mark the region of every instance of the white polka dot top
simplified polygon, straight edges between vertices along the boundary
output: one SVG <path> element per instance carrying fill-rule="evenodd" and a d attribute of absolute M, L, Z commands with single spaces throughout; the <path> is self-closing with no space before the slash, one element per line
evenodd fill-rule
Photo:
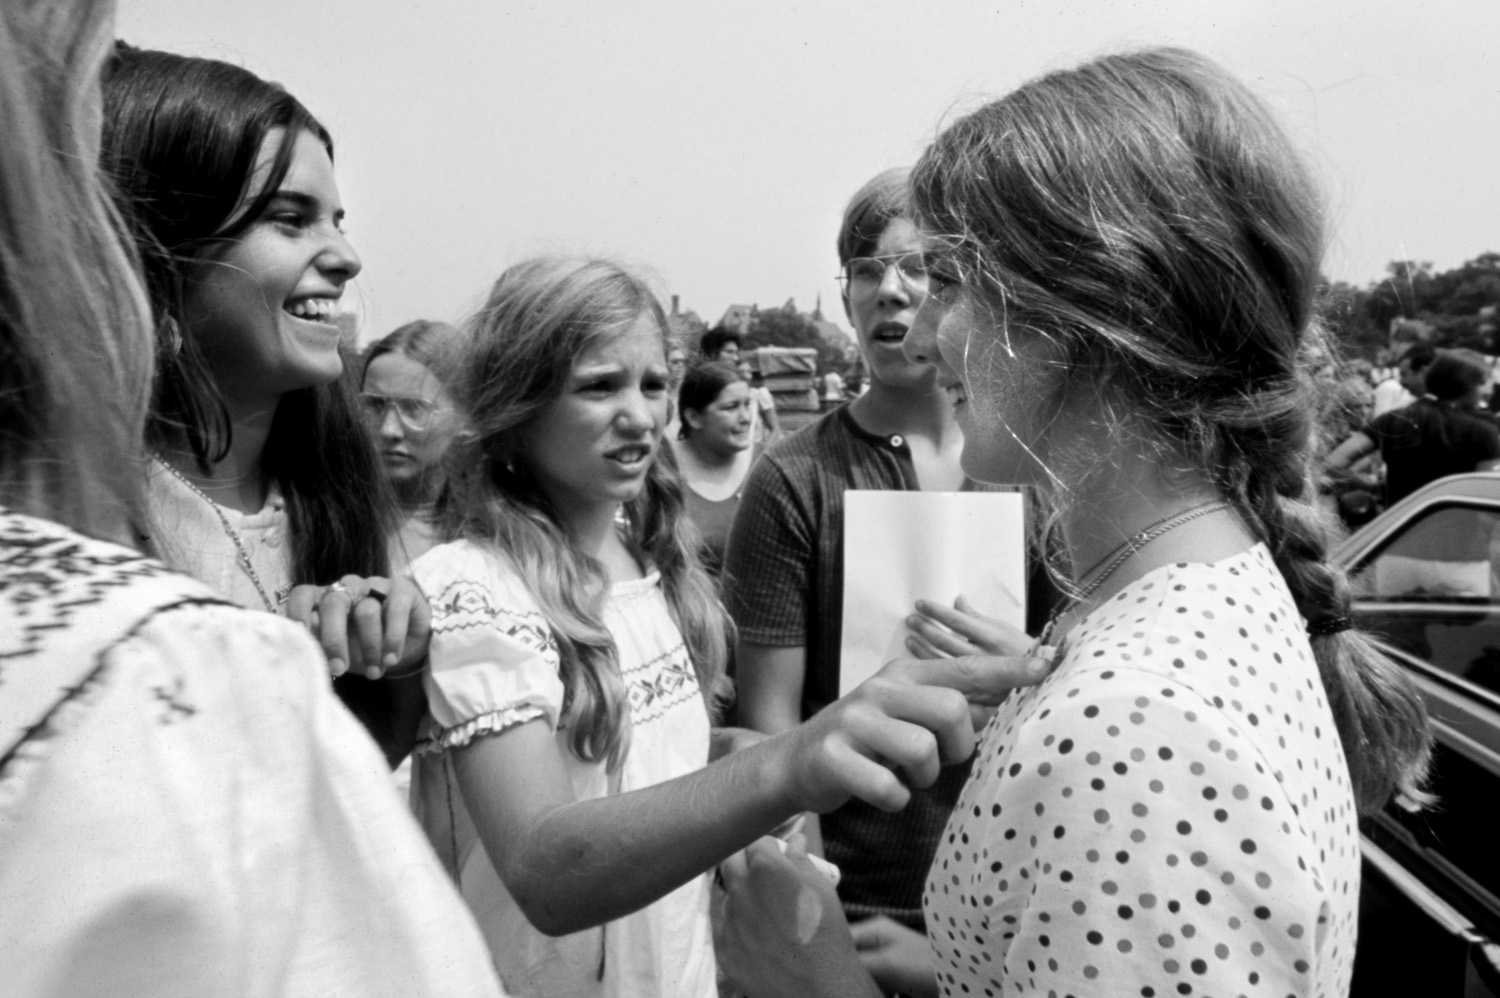
<path fill-rule="evenodd" d="M 1348 990 L 1355 945 L 1360 867 L 1356 814 L 1347 765 L 1299 614 L 1266 548 L 1259 547 L 1213 564 L 1179 564 L 1156 569 L 1092 613 L 1065 638 L 1058 667 L 1043 684 L 1012 697 L 984 731 L 971 778 L 948 824 L 927 884 L 925 904 L 940 986 L 945 995 L 1344 996 Z"/>

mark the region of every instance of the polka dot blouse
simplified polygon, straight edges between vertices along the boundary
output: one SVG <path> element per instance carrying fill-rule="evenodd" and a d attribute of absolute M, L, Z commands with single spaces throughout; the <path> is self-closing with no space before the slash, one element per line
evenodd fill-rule
<path fill-rule="evenodd" d="M 1267 550 L 1259 547 L 1216 563 L 1163 566 L 1134 583 L 1068 633 L 1055 672 L 1042 684 L 1011 698 L 985 730 L 971 778 L 947 827 L 927 884 L 926 911 L 940 985 L 945 995 L 1340 996 L 1347 994 L 1354 952 L 1360 867 L 1355 808 L 1345 759 L 1299 614 Z"/>

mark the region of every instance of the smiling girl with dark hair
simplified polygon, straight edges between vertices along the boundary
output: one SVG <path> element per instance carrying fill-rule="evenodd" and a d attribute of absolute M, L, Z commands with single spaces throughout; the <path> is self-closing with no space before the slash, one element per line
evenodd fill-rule
<path fill-rule="evenodd" d="M 153 476 L 154 492 L 191 516 L 190 536 L 159 535 L 156 543 L 194 574 L 221 585 L 246 604 L 275 610 L 292 582 L 324 582 L 346 574 L 384 575 L 385 559 L 381 516 L 378 464 L 344 382 L 337 317 L 343 292 L 362 265 L 341 231 L 343 210 L 332 174 L 332 143 L 325 128 L 286 90 L 227 63 L 121 46 L 106 80 L 103 169 L 113 180 L 137 239 L 158 329 L 157 378 L 147 437 L 164 465 Z M 284 540 L 265 553 L 254 541 L 229 546 L 217 512 L 262 519 L 284 507 Z M 217 510 L 207 509 L 192 489 L 212 497 Z"/>
<path fill-rule="evenodd" d="M 120 46 L 105 79 L 103 169 L 112 180 L 140 251 L 157 327 L 156 380 L 146 437 L 156 459 L 149 470 L 150 544 L 168 563 L 214 586 L 241 604 L 310 621 L 320 632 L 336 675 L 352 664 L 371 676 L 421 655 L 426 613 L 410 584 L 388 585 L 386 540 L 394 524 L 393 508 L 371 439 L 356 408 L 341 347 L 340 298 L 362 264 L 341 230 L 344 212 L 333 173 L 332 144 L 326 129 L 286 90 L 228 63 Z M 409 738 L 386 728 L 392 689 L 340 682 L 340 691 L 395 757 Z M 344 626 L 351 618 L 357 639 L 349 642 Z"/>

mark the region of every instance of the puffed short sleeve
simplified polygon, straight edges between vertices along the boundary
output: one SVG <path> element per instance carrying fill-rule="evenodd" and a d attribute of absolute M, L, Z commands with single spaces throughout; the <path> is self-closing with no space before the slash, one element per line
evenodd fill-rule
<path fill-rule="evenodd" d="M 564 697 L 557 646 L 551 630 L 533 598 L 504 557 L 465 540 L 434 548 L 411 564 L 410 574 L 431 604 L 432 634 L 424 682 L 433 726 L 421 750 L 431 751 L 464 746 L 479 736 L 498 733 L 516 725 L 540 718 L 556 729 Z"/>

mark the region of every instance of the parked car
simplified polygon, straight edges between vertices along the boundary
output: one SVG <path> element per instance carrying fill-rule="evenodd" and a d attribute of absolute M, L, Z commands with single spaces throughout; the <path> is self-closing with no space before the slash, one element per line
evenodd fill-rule
<path fill-rule="evenodd" d="M 1360 934 L 1352 994 L 1357 998 L 1391 995 L 1474 996 L 1500 995 L 1500 838 L 1494 805 L 1500 812 L 1500 472 L 1467 474 L 1441 479 L 1412 494 L 1351 535 L 1334 554 L 1354 580 L 1353 615 L 1359 626 L 1382 637 L 1423 694 L 1434 725 L 1436 742 L 1431 784 L 1438 803 L 1425 811 L 1401 797 L 1361 824 L 1364 861 Z"/>

